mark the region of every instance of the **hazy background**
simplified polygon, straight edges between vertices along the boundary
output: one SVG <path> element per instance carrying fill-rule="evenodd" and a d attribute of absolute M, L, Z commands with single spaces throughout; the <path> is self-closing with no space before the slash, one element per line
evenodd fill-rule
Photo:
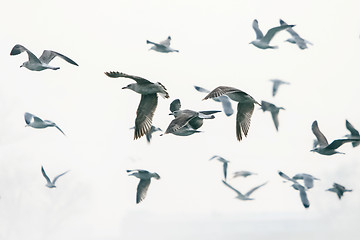
<path fill-rule="evenodd" d="M 359 1 L 238 1 L 114 1 L 46 1 L 32 0 L 28 1 L 7 1 L 0 9 L 1 30 L 0 41 L 0 133 L 0 239 L 51 239 L 102 240 L 125 239 L 280 239 L 358 239 L 360 235 L 358 229 L 360 218 L 359 149 L 347 144 L 340 148 L 346 155 L 324 156 L 310 152 L 314 136 L 311 131 L 311 123 L 316 120 L 329 142 L 346 134 L 345 118 L 360 130 L 360 112 L 356 103 L 359 95 L 360 5 Z M 154 134 L 152 143 L 148 145 L 144 137 L 133 142 L 133 131 L 128 129 L 133 126 L 140 95 L 122 88 L 133 81 L 129 79 L 110 79 L 104 75 L 104 71 L 120 71 L 160 82 L 168 89 L 170 99 L 160 99 L 152 124 L 165 130 L 173 117 L 168 115 L 170 102 L 176 98 L 181 98 L 183 108 L 198 110 L 221 110 L 221 105 L 211 100 L 201 101 L 204 95 L 195 91 L 192 85 L 198 85 L 211 90 L 220 85 L 231 86 L 247 92 L 258 101 L 265 100 L 287 109 L 279 115 L 280 123 L 279 132 L 276 132 L 270 115 L 255 108 L 248 137 L 238 143 L 235 134 L 235 115 L 227 117 L 222 113 L 216 114 L 216 118 L 205 122 L 201 133 L 186 137 Z M 256 18 L 264 34 L 269 28 L 279 25 L 280 17 L 289 24 L 296 24 L 294 30 L 315 45 L 303 51 L 294 45 L 284 42 L 290 35 L 285 31 L 278 34 L 271 44 L 280 46 L 275 50 L 261 50 L 248 43 L 256 38 L 251 23 Z M 61 67 L 58 71 L 47 70 L 35 73 L 19 66 L 28 58 L 26 53 L 16 56 L 8 55 L 15 44 L 21 44 L 38 56 L 46 49 L 57 51 L 76 61 L 80 67 L 73 66 L 60 59 L 54 59 L 50 65 Z M 260 174 L 244 179 L 230 179 L 229 183 L 243 192 L 266 181 L 270 182 L 252 196 L 257 200 L 244 202 L 233 198 L 237 195 L 222 183 L 222 164 L 216 161 L 207 161 L 215 154 L 230 160 L 229 175 L 238 170 L 250 170 Z M 308 193 L 311 206 L 307 210 L 302 206 L 298 192 L 294 190 L 278 176 L 277 169 L 289 175 L 305 172 L 321 178 Z M 153 180 L 144 203 L 134 204 L 138 179 L 127 176 L 125 169 L 139 168 L 157 172 L 161 177 L 160 181 Z M 42 129 L 25 128 L 24 111 L 58 123 L 67 137 L 54 128 Z M 146 39 L 157 42 L 166 39 L 169 34 L 172 38 L 171 46 L 181 52 L 164 54 L 147 50 Z M 40 170 L 42 164 L 50 178 L 67 170 L 71 171 L 59 179 L 56 189 L 48 189 Z M 336 194 L 324 191 L 336 182 L 354 190 L 339 201 Z M 276 97 L 272 98 L 272 78 L 279 78 L 292 84 L 281 86 Z"/>

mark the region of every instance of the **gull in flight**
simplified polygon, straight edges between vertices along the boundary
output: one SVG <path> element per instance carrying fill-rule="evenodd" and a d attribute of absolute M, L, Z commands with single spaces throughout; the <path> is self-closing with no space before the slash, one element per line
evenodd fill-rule
<path fill-rule="evenodd" d="M 197 132 L 200 132 L 196 130 L 203 125 L 203 119 L 215 119 L 214 113 L 221 112 L 216 110 L 212 111 L 199 111 L 199 112 L 191 110 L 181 110 L 181 103 L 179 99 L 175 99 L 170 105 L 170 111 L 171 111 L 170 115 L 174 115 L 175 119 L 172 120 L 164 134 L 170 133 L 181 136 L 187 136 Z"/>
<path fill-rule="evenodd" d="M 129 89 L 141 94 L 141 99 L 137 111 L 137 116 L 135 122 L 135 126 L 134 139 L 137 139 L 148 133 L 151 129 L 152 123 L 152 119 L 157 106 L 158 100 L 157 92 L 164 98 L 169 98 L 168 94 L 165 87 L 159 82 L 153 83 L 141 77 L 130 75 L 124 73 L 116 72 L 104 72 L 108 77 L 115 78 L 121 77 L 133 79 L 137 82 L 131 84 L 121 89 Z"/>
<path fill-rule="evenodd" d="M 154 132 L 161 131 L 163 130 L 159 128 L 152 125 L 149 131 L 149 133 L 148 131 L 145 135 L 148 143 L 150 143 L 152 138 L 152 135 Z M 135 129 L 135 127 L 131 127 L 133 128 L 129 128 L 131 129 Z"/>
<path fill-rule="evenodd" d="M 321 180 L 309 174 L 304 173 L 300 173 L 295 175 L 292 178 L 292 179 L 297 180 L 304 180 L 304 184 L 307 189 L 313 188 L 314 184 L 314 180 Z"/>
<path fill-rule="evenodd" d="M 266 49 L 270 48 L 274 49 L 279 47 L 275 46 L 270 46 L 269 44 L 272 39 L 275 35 L 276 34 L 281 31 L 295 26 L 296 25 L 285 25 L 279 26 L 269 29 L 265 36 L 263 34 L 258 25 L 258 22 L 255 18 L 252 25 L 254 30 L 256 34 L 256 40 L 255 40 L 249 43 L 261 49 Z"/>
<path fill-rule="evenodd" d="M 158 180 L 160 179 L 160 176 L 156 173 L 155 172 L 153 173 L 150 172 L 145 170 L 136 169 L 134 170 L 126 170 L 126 172 L 131 173 L 129 176 L 134 176 L 140 179 L 140 181 L 137 187 L 136 202 L 137 204 L 144 200 L 146 196 L 149 186 L 151 182 L 151 178 L 154 178 Z"/>
<path fill-rule="evenodd" d="M 146 43 L 149 44 L 153 44 L 153 46 L 148 50 L 153 50 L 159 52 L 165 53 L 174 52 L 178 52 L 180 51 L 171 48 L 170 45 L 171 38 L 169 35 L 167 39 L 160 42 L 161 43 L 157 43 L 147 40 Z"/>
<path fill-rule="evenodd" d="M 319 147 L 316 147 L 310 151 L 316 152 L 323 155 L 332 155 L 337 153 L 342 154 L 346 154 L 341 152 L 336 151 L 336 149 L 343 145 L 345 143 L 349 142 L 360 141 L 360 139 L 339 139 L 335 140 L 330 144 L 328 144 L 328 142 L 326 138 L 319 129 L 317 121 L 314 121 L 312 125 L 312 131 L 316 137 L 318 142 Z"/>
<path fill-rule="evenodd" d="M 242 171 L 237 171 L 232 174 L 234 174 L 233 178 L 239 177 L 243 177 L 245 178 L 252 175 L 257 175 L 257 173 L 252 172 L 244 170 Z"/>
<path fill-rule="evenodd" d="M 223 163 L 223 170 L 225 182 L 227 179 L 227 171 L 228 163 L 231 162 L 219 156 L 215 155 L 209 159 L 209 161 L 215 159 Z"/>
<path fill-rule="evenodd" d="M 276 94 L 280 85 L 284 84 L 288 85 L 291 83 L 277 79 L 273 79 L 269 80 L 269 81 L 273 82 L 272 95 L 274 98 Z"/>
<path fill-rule="evenodd" d="M 261 101 L 261 108 L 263 111 L 263 112 L 267 111 L 271 112 L 272 118 L 276 129 L 278 132 L 279 122 L 278 117 L 280 109 L 285 110 L 283 107 L 278 107 L 275 105 L 271 103 L 265 101 Z"/>
<path fill-rule="evenodd" d="M 232 107 L 231 103 L 228 96 L 224 95 L 217 97 L 212 99 L 217 102 L 221 102 L 224 112 L 226 116 L 230 116 L 232 115 L 234 111 Z M 194 87 L 197 91 L 206 93 L 210 93 L 210 91 L 201 87 L 197 86 L 194 86 Z"/>
<path fill-rule="evenodd" d="M 248 191 L 245 195 L 243 194 L 239 191 L 227 183 L 226 181 L 222 180 L 223 183 L 228 187 L 234 191 L 238 194 L 236 197 L 237 199 L 242 200 L 254 200 L 254 198 L 250 198 L 250 195 L 255 191 L 266 184 L 268 183 L 266 182 L 260 185 L 255 187 Z"/>
<path fill-rule="evenodd" d="M 346 128 L 350 131 L 350 135 L 345 135 L 345 137 L 353 139 L 360 139 L 360 136 L 358 130 L 355 129 L 351 123 L 347 120 L 346 121 Z M 355 147 L 359 145 L 360 143 L 360 141 L 356 141 L 358 142 L 352 142 L 352 146 Z"/>
<path fill-rule="evenodd" d="M 326 191 L 328 191 L 335 192 L 340 200 L 342 196 L 343 196 L 344 192 L 352 192 L 352 190 L 347 189 L 343 186 L 339 184 L 335 183 L 334 183 L 332 188 L 327 189 Z"/>
<path fill-rule="evenodd" d="M 24 116 L 26 124 L 27 124 L 26 127 L 29 126 L 35 128 L 39 128 L 39 129 L 43 128 L 52 127 L 56 127 L 61 133 L 65 135 L 65 133 L 53 122 L 49 120 L 43 120 L 36 116 L 30 113 L 26 112 L 25 112 Z"/>
<path fill-rule="evenodd" d="M 306 191 L 307 189 L 295 180 L 296 179 L 291 178 L 282 172 L 280 171 L 278 171 L 278 174 L 285 179 L 289 181 L 293 182 L 292 187 L 300 192 L 300 198 L 304 207 L 307 208 L 309 208 L 310 204 L 308 199 L 307 196 Z"/>
<path fill-rule="evenodd" d="M 257 104 L 261 106 L 255 99 L 248 94 L 236 88 L 223 86 L 219 86 L 209 93 L 203 100 L 211 98 L 216 98 L 223 95 L 227 95 L 231 99 L 238 102 L 237 108 L 236 125 L 236 134 L 238 141 L 242 141 L 242 133 L 247 136 L 250 125 L 251 117 L 254 110 L 254 104 Z"/>
<path fill-rule="evenodd" d="M 302 49 L 302 50 L 307 48 L 307 44 L 313 45 L 312 43 L 300 37 L 292 28 L 289 28 L 285 30 L 293 37 L 286 40 L 286 41 L 291 43 L 294 44 L 298 45 L 299 48 Z M 284 21 L 280 19 L 280 22 L 281 26 L 285 25 L 289 25 L 288 24 L 284 22 Z"/>
<path fill-rule="evenodd" d="M 41 167 L 42 175 L 43 175 L 47 182 L 46 186 L 49 188 L 56 188 L 55 184 L 58 178 L 62 176 L 68 172 L 68 171 L 65 172 L 56 176 L 56 178 L 55 176 L 52 182 L 51 182 L 44 169 L 42 165 Z"/>
<path fill-rule="evenodd" d="M 23 46 L 18 44 L 16 45 L 15 45 L 11 51 L 10 55 L 17 55 L 25 51 L 27 52 L 29 60 L 28 61 L 23 63 L 20 67 L 25 67 L 30 70 L 35 71 L 41 71 L 47 69 L 57 70 L 61 68 L 59 67 L 54 67 L 49 65 L 50 61 L 56 57 L 59 57 L 71 64 L 78 66 L 78 64 L 69 58 L 61 54 L 54 51 L 48 50 L 44 50 L 40 58 L 38 58 L 30 51 Z"/>

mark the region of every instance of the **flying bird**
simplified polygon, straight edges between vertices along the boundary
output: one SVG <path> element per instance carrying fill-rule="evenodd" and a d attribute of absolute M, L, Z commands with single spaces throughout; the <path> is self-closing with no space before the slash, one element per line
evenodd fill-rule
<path fill-rule="evenodd" d="M 335 183 L 334 183 L 332 188 L 327 189 L 326 191 L 328 191 L 335 192 L 340 200 L 341 200 L 342 195 L 343 197 L 344 192 L 352 192 L 352 190 L 348 189 L 347 189 L 343 186 L 339 184 Z"/>
<path fill-rule="evenodd" d="M 41 167 L 42 175 L 43 175 L 47 182 L 46 186 L 49 188 L 56 188 L 55 184 L 58 178 L 62 176 L 68 172 L 68 171 L 65 172 L 56 176 L 56 178 L 55 176 L 52 182 L 51 182 L 44 169 L 42 165 Z"/>
<path fill-rule="evenodd" d="M 255 187 L 248 191 L 245 195 L 243 194 L 239 191 L 226 182 L 227 181 L 222 180 L 223 183 L 228 187 L 234 191 L 238 194 L 236 197 L 237 199 L 242 200 L 254 200 L 254 198 L 250 198 L 250 195 L 255 191 L 266 184 L 268 183 L 266 182 L 260 185 Z"/>
<path fill-rule="evenodd" d="M 244 170 L 242 171 L 237 171 L 232 174 L 234 175 L 233 178 L 239 177 L 243 177 L 245 178 L 252 175 L 257 175 L 257 173 L 252 172 Z"/>
<path fill-rule="evenodd" d="M 337 153 L 340 154 L 346 154 L 341 152 L 336 151 L 336 149 L 343 145 L 345 143 L 349 142 L 360 141 L 360 139 L 339 139 L 335 140 L 330 144 L 328 144 L 328 142 L 326 138 L 319 129 L 317 121 L 314 121 L 312 125 L 312 131 L 316 137 L 318 142 L 319 147 L 316 147 L 310 151 L 316 152 L 323 155 L 332 155 Z"/>
<path fill-rule="evenodd" d="M 212 99 L 217 102 L 221 102 L 224 112 L 226 116 L 230 116 L 232 115 L 234 111 L 232 107 L 232 105 L 230 101 L 228 96 L 224 95 L 217 97 Z M 198 86 L 194 86 L 195 89 L 200 92 L 206 93 L 210 93 L 210 91 L 204 88 Z"/>
<path fill-rule="evenodd" d="M 40 58 L 38 58 L 30 51 L 23 46 L 18 44 L 16 45 L 15 45 L 11 51 L 10 55 L 17 55 L 25 51 L 27 52 L 29 60 L 23 63 L 20 67 L 25 67 L 30 70 L 35 71 L 41 71 L 47 69 L 57 70 L 61 68 L 59 67 L 54 67 L 49 65 L 50 61 L 56 57 L 59 57 L 71 64 L 78 66 L 78 64 L 69 58 L 57 52 L 49 50 L 44 50 Z"/>
<path fill-rule="evenodd" d="M 252 25 L 254 30 L 256 34 L 256 40 L 255 40 L 249 43 L 252 44 L 257 47 L 261 49 L 266 49 L 270 48 L 274 49 L 279 48 L 276 46 L 270 46 L 269 44 L 270 42 L 277 33 L 281 31 L 295 26 L 296 25 L 285 25 L 279 26 L 269 29 L 265 36 L 263 34 L 258 25 L 258 22 L 255 18 Z"/>
<path fill-rule="evenodd" d="M 288 85 L 291 83 L 277 79 L 273 79 L 269 80 L 269 81 L 273 82 L 272 95 L 274 98 L 278 90 L 279 86 L 284 84 Z"/>
<path fill-rule="evenodd" d="M 250 125 L 251 117 L 254 110 L 254 104 L 257 104 L 261 106 L 255 99 L 248 94 L 236 88 L 223 86 L 219 86 L 209 93 L 203 100 L 211 98 L 216 98 L 223 95 L 227 95 L 231 99 L 238 102 L 237 108 L 236 125 L 236 134 L 238 141 L 242 141 L 242 133 L 247 136 Z"/>
<path fill-rule="evenodd" d="M 225 159 L 220 156 L 215 155 L 209 159 L 209 161 L 215 159 L 223 163 L 223 170 L 225 182 L 227 179 L 227 173 L 228 163 L 231 162 Z"/>
<path fill-rule="evenodd" d="M 292 179 L 297 180 L 303 180 L 304 182 L 305 187 L 308 189 L 313 188 L 314 184 L 314 180 L 321 180 L 309 174 L 304 173 L 300 173 L 295 175 L 292 178 Z"/>
<path fill-rule="evenodd" d="M 149 186 L 151 182 L 151 178 L 154 178 L 158 180 L 160 179 L 160 176 L 156 173 L 155 172 L 153 173 L 150 172 L 145 170 L 136 169 L 134 170 L 126 170 L 126 172 L 131 173 L 129 176 L 134 176 L 140 179 L 140 181 L 137 187 L 136 202 L 137 204 L 144 200 L 146 196 Z"/>
<path fill-rule="evenodd" d="M 26 124 L 27 124 L 26 127 L 29 126 L 35 128 L 41 129 L 42 128 L 52 127 L 56 127 L 61 133 L 65 135 L 65 133 L 53 122 L 49 120 L 43 120 L 40 118 L 30 113 L 26 112 L 25 112 L 24 116 Z"/>
<path fill-rule="evenodd" d="M 278 115 L 280 110 L 286 110 L 282 107 L 278 107 L 275 105 L 271 103 L 265 101 L 261 101 L 261 108 L 263 111 L 263 112 L 267 111 L 271 112 L 272 118 L 276 129 L 278 132 L 279 122 Z"/>
<path fill-rule="evenodd" d="M 347 120 L 346 121 L 346 128 L 350 131 L 350 135 L 345 135 L 345 137 L 352 139 L 360 139 L 360 136 L 358 130 L 355 129 L 351 123 Z M 352 146 L 355 147 L 359 145 L 360 143 L 360 141 L 356 141 L 358 142 L 352 142 Z"/>
<path fill-rule="evenodd" d="M 147 40 L 146 43 L 149 44 L 153 44 L 153 46 L 148 50 L 153 50 L 159 52 L 165 53 L 174 52 L 179 52 L 179 50 L 176 50 L 170 47 L 170 44 L 171 38 L 169 35 L 167 39 L 160 42 L 161 43 L 157 43 Z"/>
<path fill-rule="evenodd" d="M 149 131 L 145 134 L 147 142 L 150 143 L 152 138 L 152 134 L 155 132 L 160 131 L 162 131 L 162 129 L 154 126 L 152 125 Z M 135 129 L 135 127 L 131 127 L 133 128 L 129 128 L 131 129 Z"/>
<path fill-rule="evenodd" d="M 291 178 L 282 172 L 280 171 L 278 171 L 278 174 L 285 179 L 293 183 L 292 186 L 294 189 L 299 191 L 300 193 L 300 198 L 304 207 L 307 208 L 309 208 L 310 205 L 306 192 L 307 189 L 295 180 L 296 179 Z"/>
<path fill-rule="evenodd" d="M 121 77 L 133 79 L 136 83 L 129 84 L 129 85 L 121 89 L 129 89 L 141 94 L 141 99 L 137 111 L 137 116 L 135 120 L 135 126 L 134 139 L 137 139 L 148 133 L 151 129 L 152 123 L 152 119 L 157 106 L 158 100 L 158 93 L 165 98 L 169 98 L 166 88 L 159 82 L 153 83 L 141 77 L 130 75 L 124 73 L 116 72 L 104 72 L 108 77 L 115 78 Z"/>
<path fill-rule="evenodd" d="M 295 44 L 302 50 L 307 48 L 307 44 L 313 45 L 312 43 L 300 37 L 292 28 L 285 29 L 291 36 L 293 36 L 285 41 L 289 42 L 293 44 Z M 288 24 L 284 22 L 284 21 L 280 19 L 280 22 L 281 26 L 285 25 L 289 25 Z"/>

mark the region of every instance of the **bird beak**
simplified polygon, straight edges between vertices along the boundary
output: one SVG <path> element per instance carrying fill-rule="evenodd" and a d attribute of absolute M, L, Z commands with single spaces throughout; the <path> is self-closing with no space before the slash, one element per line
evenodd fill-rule
<path fill-rule="evenodd" d="M 23 67 L 21 64 L 20 68 Z"/>

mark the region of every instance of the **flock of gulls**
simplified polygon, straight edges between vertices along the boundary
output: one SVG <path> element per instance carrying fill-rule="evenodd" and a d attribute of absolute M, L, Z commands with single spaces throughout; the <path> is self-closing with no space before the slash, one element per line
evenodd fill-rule
<path fill-rule="evenodd" d="M 204 94 L 203 100 L 211 99 L 221 103 L 223 113 L 230 118 L 235 112 L 231 102 L 236 102 L 235 133 L 238 141 L 242 141 L 249 133 L 251 119 L 256 105 L 264 112 L 270 112 L 277 132 L 279 128 L 279 112 L 286 109 L 265 101 L 257 101 L 249 94 L 235 87 L 229 86 L 219 86 L 211 91 L 199 86 L 194 86 L 195 90 Z M 155 131 L 163 131 L 159 127 L 155 127 L 152 122 L 158 103 L 158 95 L 165 99 L 170 97 L 167 89 L 162 83 L 149 81 L 145 78 L 116 71 L 109 71 L 104 74 L 110 78 L 125 78 L 135 81 L 122 88 L 131 90 L 141 95 L 141 99 L 136 112 L 135 125 L 129 129 L 134 129 L 134 140 L 145 137 L 150 144 L 152 135 Z M 170 115 L 175 116 L 162 135 L 169 134 L 185 137 L 198 133 L 205 120 L 215 119 L 215 115 L 222 111 L 218 110 L 195 111 L 188 109 L 182 109 L 180 99 L 174 99 L 170 105 Z M 353 147 L 357 147 L 360 143 L 360 134 L 351 123 L 346 120 L 346 128 L 351 132 L 343 138 L 334 140 L 329 144 L 326 138 L 319 128 L 316 119 L 311 126 L 312 131 L 316 138 L 312 151 L 322 155 L 345 154 L 336 150 L 346 143 L 352 143 Z M 258 21 L 254 19 L 252 26 L 256 34 L 256 40 L 249 43 L 260 49 L 275 49 L 279 47 L 270 45 L 271 41 L 278 32 L 286 30 L 292 36 L 285 41 L 294 44 L 302 50 L 313 44 L 300 37 L 293 29 L 294 25 L 289 25 L 280 19 L 280 25 L 269 29 L 265 35 L 260 30 Z M 22 45 L 16 44 L 11 51 L 9 55 L 16 55 L 26 52 L 29 59 L 19 67 L 24 67 L 32 71 L 40 71 L 48 69 L 55 70 L 60 68 L 49 65 L 52 59 L 59 57 L 72 65 L 79 66 L 76 62 L 57 52 L 45 49 L 39 58 Z M 319 179 L 307 173 L 298 173 L 291 178 L 282 171 L 278 171 L 279 176 L 286 182 L 291 183 L 291 187 L 299 192 L 301 202 L 305 208 L 309 208 L 310 204 L 307 192 L 314 187 L 314 181 Z M 137 187 L 136 198 L 136 203 L 139 203 L 145 199 L 152 178 L 159 180 L 161 176 L 157 173 L 139 169 L 125 171 L 130 175 L 140 179 Z M 236 198 L 242 200 L 254 200 L 251 196 L 254 192 L 267 184 L 266 182 L 254 187 L 244 194 L 228 183 L 228 169 L 230 161 L 216 154 L 208 160 L 216 160 L 222 164 L 224 178 L 222 183 L 237 194 Z M 64 136 L 65 134 L 56 123 L 49 120 L 44 120 L 27 111 L 24 115 L 26 126 L 38 129 L 50 127 L 56 127 Z M 171 36 L 158 43 L 147 40 L 146 43 L 152 45 L 149 50 L 165 53 L 180 52 L 170 47 Z M 336 193 L 339 199 L 347 192 L 353 191 L 335 182 L 327 191 Z M 69 171 L 57 175 L 51 182 L 42 165 L 41 172 L 45 179 L 47 188 L 55 188 L 55 182 Z M 287 85 L 291 83 L 276 79 L 271 79 L 272 85 L 272 96 L 275 97 L 281 85 Z M 258 174 L 250 171 L 242 170 L 234 172 L 233 178 L 246 178 Z"/>

